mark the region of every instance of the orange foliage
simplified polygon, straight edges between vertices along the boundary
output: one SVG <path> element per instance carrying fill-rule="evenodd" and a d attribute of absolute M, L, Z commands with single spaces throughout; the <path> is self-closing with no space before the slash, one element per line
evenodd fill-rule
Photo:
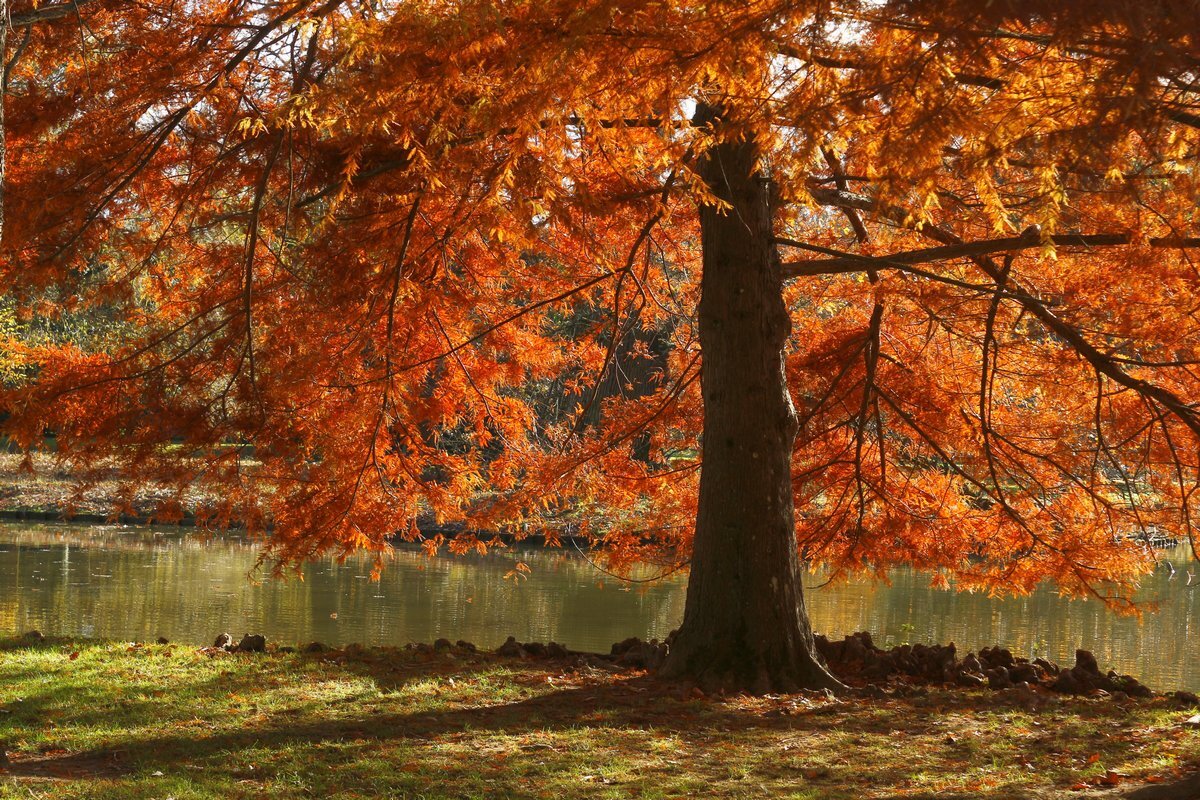
<path fill-rule="evenodd" d="M 807 556 L 849 571 L 911 562 L 980 589 L 1023 591 L 1050 577 L 1070 592 L 1126 593 L 1153 559 L 1127 535 L 1147 530 L 1191 536 L 1199 483 L 1200 275 L 1195 264 L 1200 50 L 1196 2 L 976 3 L 578 0 L 427 2 L 203 0 L 185 4 L 91 0 L 68 14 L 17 0 L 9 42 L 7 206 L 0 271 L 26 313 L 50 296 L 61 313 L 105 313 L 123 333 L 114 343 L 37 345 L 21 356 L 39 367 L 5 393 L 9 433 L 26 448 L 54 429 L 60 454 L 83 479 L 116 460 L 129 480 L 214 489 L 221 502 L 197 511 L 212 524 L 274 525 L 268 542 L 283 561 L 365 547 L 385 552 L 390 533 L 418 539 L 417 517 L 464 524 L 451 549 L 481 547 L 493 530 L 522 535 L 572 522 L 620 563 L 648 557 L 686 560 L 699 466 L 698 205 L 711 199 L 694 173 L 696 157 L 720 137 L 757 136 L 780 197 L 779 236 L 794 324 L 788 375 L 802 423 L 793 461 L 798 537 Z M 720 98 L 738 125 L 693 128 L 690 114 L 698 99 Z M 250 465 L 229 443 L 254 445 Z"/>

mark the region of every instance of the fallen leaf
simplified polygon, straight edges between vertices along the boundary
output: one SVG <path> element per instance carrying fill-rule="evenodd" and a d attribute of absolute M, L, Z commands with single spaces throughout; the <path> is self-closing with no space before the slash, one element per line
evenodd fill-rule
<path fill-rule="evenodd" d="M 1108 786 L 1116 786 L 1121 784 L 1127 777 L 1126 775 L 1115 771 L 1109 770 L 1100 781 L 1101 784 Z"/>

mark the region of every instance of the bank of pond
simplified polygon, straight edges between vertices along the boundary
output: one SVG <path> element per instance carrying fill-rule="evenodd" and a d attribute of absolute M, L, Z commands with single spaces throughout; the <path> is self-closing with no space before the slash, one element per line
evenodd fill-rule
<path fill-rule="evenodd" d="M 511 634 L 521 641 L 554 641 L 579 651 L 603 651 L 629 636 L 664 639 L 682 620 L 686 577 L 674 575 L 657 582 L 630 584 L 606 575 L 571 549 L 500 549 L 484 555 L 426 557 L 422 552 L 399 549 L 377 582 L 367 558 L 329 559 L 303 565 L 295 578 L 275 579 L 256 568 L 260 551 L 254 542 L 235 536 L 214 536 L 179 530 L 51 524 L 0 525 L 0 630 L 11 634 L 36 629 L 48 635 L 150 641 L 162 636 L 176 642 L 210 645 L 216 632 L 262 632 L 275 642 L 295 644 L 316 640 L 331 644 L 397 645 L 446 637 L 497 647 Z M 1161 568 L 1145 580 L 1140 598 L 1158 605 L 1140 619 L 1115 615 L 1095 601 L 1065 599 L 1047 584 L 1027 597 L 998 598 L 931 588 L 927 576 L 905 568 L 893 571 L 887 584 L 866 580 L 826 584 L 821 575 L 810 576 L 807 598 L 815 628 L 832 638 L 869 629 L 878 645 L 956 643 L 961 653 L 1000 643 L 1019 656 L 1072 664 L 1076 648 L 1091 650 L 1101 663 L 1137 677 L 1159 691 L 1200 689 L 1200 590 L 1186 551 L 1163 550 Z M 519 560 L 531 571 L 513 570 Z"/>

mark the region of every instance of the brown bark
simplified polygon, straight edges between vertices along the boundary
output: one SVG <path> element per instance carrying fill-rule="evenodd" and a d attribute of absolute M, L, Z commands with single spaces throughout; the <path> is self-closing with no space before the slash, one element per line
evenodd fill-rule
<path fill-rule="evenodd" d="M 753 140 L 723 143 L 710 151 L 700 165 L 701 175 L 730 209 L 700 208 L 703 255 L 702 297 L 698 313 L 703 358 L 702 387 L 705 417 L 699 503 L 684 621 L 673 641 L 662 675 L 695 680 L 703 687 L 764 692 L 838 686 L 814 652 L 812 631 L 804 604 L 794 528 L 790 460 L 798 421 L 786 385 L 783 351 L 791 323 L 783 302 L 781 270 L 772 241 L 771 189 L 758 170 L 760 156 Z"/>

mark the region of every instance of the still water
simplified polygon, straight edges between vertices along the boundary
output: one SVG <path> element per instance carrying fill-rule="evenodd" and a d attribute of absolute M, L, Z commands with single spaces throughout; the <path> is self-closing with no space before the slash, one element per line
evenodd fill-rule
<path fill-rule="evenodd" d="M 312 641 L 395 645 L 444 637 L 495 647 L 510 633 L 521 640 L 555 640 L 577 650 L 607 650 L 611 643 L 631 635 L 662 638 L 682 620 L 686 579 L 679 577 L 631 586 L 605 575 L 570 550 L 501 550 L 482 556 L 428 558 L 419 552 L 398 551 L 379 581 L 372 581 L 367 560 L 318 561 L 303 566 L 303 579 L 273 580 L 253 571 L 259 551 L 253 542 L 234 537 L 208 537 L 172 530 L 54 525 L 2 525 L 0 535 L 0 635 L 37 629 L 46 634 L 148 641 L 162 635 L 177 641 L 207 645 L 219 633 L 262 632 L 272 641 L 291 644 Z M 1047 586 L 1024 598 L 998 598 L 931 589 L 925 577 L 910 570 L 895 570 L 890 583 L 852 582 L 819 587 L 820 577 L 813 575 L 807 599 L 816 629 L 834 637 L 861 629 L 873 632 L 877 644 L 955 642 L 962 652 L 999 642 L 1019 653 L 1070 662 L 1076 646 L 1094 650 L 1101 664 L 1137 676 L 1155 689 L 1200 689 L 1200 568 L 1181 550 L 1163 553 L 1164 565 L 1144 583 L 1142 598 L 1160 601 L 1159 610 L 1139 620 L 1115 616 L 1093 601 L 1065 600 Z M 519 559 L 532 567 L 527 579 L 504 578 Z"/>

